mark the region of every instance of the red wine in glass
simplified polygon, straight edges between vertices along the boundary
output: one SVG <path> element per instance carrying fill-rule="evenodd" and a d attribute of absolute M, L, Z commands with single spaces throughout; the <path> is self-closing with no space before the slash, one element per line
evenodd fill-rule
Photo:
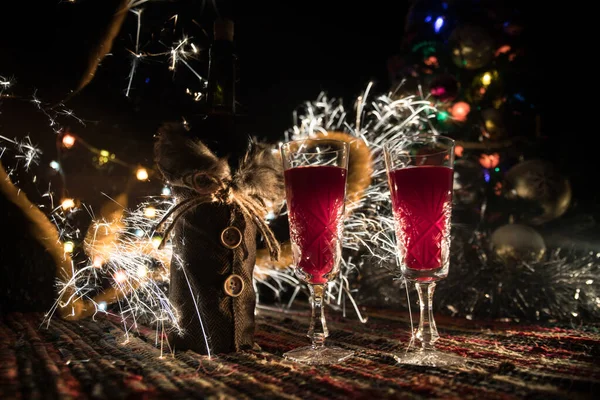
<path fill-rule="evenodd" d="M 418 329 L 413 332 L 409 348 L 402 354 L 394 356 L 399 363 L 432 366 L 464 365 L 464 358 L 437 350 L 434 343 L 440 338 L 433 315 L 433 298 L 436 284 L 448 275 L 450 261 L 451 225 L 454 155 L 455 143 L 453 139 L 435 134 L 424 133 L 400 138 L 384 144 L 384 152 L 393 212 L 399 264 L 403 277 L 414 284 L 419 298 L 420 314 Z M 413 340 L 419 341 L 421 345 L 418 349 L 412 347 Z"/>
<path fill-rule="evenodd" d="M 293 265 L 296 275 L 307 284 L 310 292 L 311 316 L 307 335 L 311 340 L 311 345 L 296 348 L 284 353 L 284 357 L 293 361 L 310 364 L 336 364 L 344 361 L 354 354 L 352 350 L 324 344 L 329 334 L 326 323 L 325 310 L 328 282 L 334 280 L 339 272 L 341 261 L 345 204 L 346 180 L 350 147 L 348 143 L 336 140 L 307 138 L 283 143 L 280 148 L 284 174 L 289 225 L 293 256 Z"/>
<path fill-rule="evenodd" d="M 440 274 L 436 274 L 438 279 L 447 276 L 447 270 L 450 242 L 450 223 L 452 199 L 453 170 L 445 166 L 438 166 L 424 165 L 393 170 L 389 172 L 389 180 L 396 231 L 396 235 L 407 275 L 422 276 L 419 280 L 428 279 L 432 270 L 441 269 Z M 423 275 L 419 271 L 428 272 Z"/>
<path fill-rule="evenodd" d="M 290 232 L 297 272 L 310 284 L 326 284 L 329 276 L 337 272 L 341 250 L 346 179 L 346 169 L 341 167 L 317 165 L 319 166 L 304 166 L 288 169 L 284 171 L 290 228 Z"/>

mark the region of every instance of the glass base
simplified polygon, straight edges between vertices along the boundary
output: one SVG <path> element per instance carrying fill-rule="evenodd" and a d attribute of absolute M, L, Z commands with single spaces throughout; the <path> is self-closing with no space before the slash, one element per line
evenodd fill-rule
<path fill-rule="evenodd" d="M 308 364 L 334 364 L 342 362 L 354 355 L 354 352 L 352 351 L 337 347 L 330 347 L 326 346 L 320 347 L 305 346 L 286 352 L 283 356 L 287 359 L 298 362 Z"/>
<path fill-rule="evenodd" d="M 406 268 L 402 268 L 403 275 L 406 279 L 415 283 L 419 283 L 436 282 L 447 277 L 448 273 L 448 265 L 437 268 L 420 270 L 418 269 Z"/>
<path fill-rule="evenodd" d="M 414 349 L 416 350 L 408 351 L 405 353 L 394 355 L 394 357 L 398 363 L 403 364 L 417 365 L 437 367 L 456 366 L 464 366 L 466 363 L 466 358 L 455 355 L 444 353 L 434 350 L 430 350 Z"/>

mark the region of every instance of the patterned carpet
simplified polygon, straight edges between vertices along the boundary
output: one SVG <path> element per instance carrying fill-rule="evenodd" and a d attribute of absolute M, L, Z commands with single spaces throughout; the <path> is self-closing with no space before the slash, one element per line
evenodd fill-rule
<path fill-rule="evenodd" d="M 440 350 L 464 356 L 470 360 L 466 367 L 437 368 L 398 365 L 391 354 L 403 351 L 407 343 L 409 323 L 405 313 L 373 309 L 367 310 L 368 322 L 363 325 L 354 318 L 341 318 L 339 314 L 329 312 L 330 343 L 357 351 L 355 356 L 342 364 L 333 366 L 310 366 L 295 364 L 282 359 L 281 354 L 292 348 L 306 344 L 307 315 L 262 309 L 258 313 L 256 340 L 262 350 L 208 357 L 189 352 L 176 352 L 174 357 L 166 348 L 162 358 L 154 329 L 142 327 L 130 332 L 127 341 L 120 322 L 108 318 L 71 322 L 54 319 L 48 328 L 40 326 L 40 314 L 12 314 L 0 317 L 0 399 L 176 399 L 199 398 L 222 399 L 371 399 L 389 398 L 532 399 L 591 399 L 600 388 L 600 325 L 573 327 L 562 326 L 514 325 L 503 323 L 487 323 L 440 317 L 437 322 L 442 336 L 438 343 Z"/>

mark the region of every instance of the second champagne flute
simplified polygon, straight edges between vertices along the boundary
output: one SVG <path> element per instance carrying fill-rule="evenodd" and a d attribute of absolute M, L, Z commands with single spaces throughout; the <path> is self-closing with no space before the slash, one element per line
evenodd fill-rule
<path fill-rule="evenodd" d="M 286 143 L 281 146 L 281 153 L 283 161 L 289 223 L 295 273 L 301 279 L 309 285 L 312 311 L 308 336 L 312 341 L 311 345 L 292 350 L 284 354 L 287 359 L 310 364 L 327 364 L 338 363 L 352 356 L 353 352 L 342 348 L 326 346 L 324 341 L 328 335 L 324 310 L 327 293 L 327 283 L 336 277 L 339 272 L 342 249 L 343 223 L 345 210 L 346 182 L 349 153 L 349 145 L 342 141 L 322 139 L 306 139 Z"/>
<path fill-rule="evenodd" d="M 434 344 L 439 338 L 433 315 L 433 296 L 436 282 L 447 277 L 450 263 L 451 223 L 453 184 L 454 143 L 453 139 L 437 135 L 422 134 L 386 143 L 384 152 L 391 196 L 401 272 L 406 279 L 414 283 L 418 294 L 420 306 L 420 320 L 417 332 L 413 334 L 413 338 L 421 341 L 421 349 L 396 357 L 400 363 L 434 366 L 464 365 L 464 358 L 437 351 Z"/>

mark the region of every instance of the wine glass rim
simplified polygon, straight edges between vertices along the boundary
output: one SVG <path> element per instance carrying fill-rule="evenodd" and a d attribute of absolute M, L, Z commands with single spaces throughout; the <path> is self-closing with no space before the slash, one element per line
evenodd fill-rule
<path fill-rule="evenodd" d="M 294 144 L 300 145 L 300 143 L 308 141 L 325 143 L 326 142 L 334 143 L 343 145 L 343 147 L 337 150 L 319 151 L 303 151 L 303 154 L 321 154 L 336 153 L 345 151 L 348 152 L 349 150 L 349 143 L 341 140 L 324 138 L 305 138 L 303 139 L 298 139 L 285 142 L 280 145 L 280 149 L 287 148 Z"/>
<path fill-rule="evenodd" d="M 402 141 L 408 141 L 414 139 L 418 142 L 418 139 L 431 138 L 435 138 L 437 142 L 441 142 L 449 147 L 444 150 L 438 152 L 426 154 L 430 156 L 446 153 L 454 147 L 456 142 L 455 140 L 449 137 L 436 134 L 422 133 L 412 136 L 400 139 L 396 139 L 389 141 L 384 144 L 384 150 L 388 152 L 393 150 L 396 145 Z M 406 157 L 419 157 L 419 155 L 408 155 L 407 153 Z"/>

